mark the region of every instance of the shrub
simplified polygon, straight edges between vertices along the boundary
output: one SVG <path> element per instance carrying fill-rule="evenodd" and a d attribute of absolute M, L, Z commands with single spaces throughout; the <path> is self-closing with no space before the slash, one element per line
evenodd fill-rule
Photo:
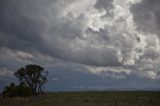
<path fill-rule="evenodd" d="M 12 83 L 8 86 L 6 86 L 3 92 L 4 96 L 7 97 L 22 96 L 20 97 L 31 96 L 32 95 L 32 91 L 29 87 L 24 84 L 26 83 L 21 83 L 20 85 L 16 85 L 13 83 Z"/>

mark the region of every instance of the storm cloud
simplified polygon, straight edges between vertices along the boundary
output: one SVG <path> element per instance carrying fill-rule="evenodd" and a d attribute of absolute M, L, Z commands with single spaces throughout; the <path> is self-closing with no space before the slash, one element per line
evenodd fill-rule
<path fill-rule="evenodd" d="M 159 14 L 160 10 L 159 6 L 160 2 L 157 0 L 127 0 L 123 1 L 119 0 L 44 0 L 11 0 L 0 0 L 0 60 L 1 58 L 0 67 L 0 77 L 8 75 L 8 78 L 18 68 L 30 63 L 39 64 L 45 67 L 46 70 L 53 74 L 56 70 L 60 70 L 61 76 L 69 76 L 74 79 L 77 76 L 90 76 L 90 79 L 86 77 L 86 80 L 94 80 L 96 85 L 100 80 L 96 82 L 95 75 L 101 79 L 102 78 L 110 79 L 111 82 L 117 80 L 117 81 L 126 80 L 123 86 L 128 85 L 127 79 L 132 82 L 137 78 L 142 81 L 149 80 L 158 81 L 160 78 L 159 62 L 160 64 L 160 37 L 159 32 L 160 24 L 159 20 L 160 18 Z M 50 80 L 57 81 L 60 79 L 55 76 Z M 86 82 L 83 79 L 80 83 Z M 104 86 L 102 83 L 97 86 Z M 73 72 L 76 74 L 67 74 Z M 62 85 L 66 82 L 62 83 Z"/>

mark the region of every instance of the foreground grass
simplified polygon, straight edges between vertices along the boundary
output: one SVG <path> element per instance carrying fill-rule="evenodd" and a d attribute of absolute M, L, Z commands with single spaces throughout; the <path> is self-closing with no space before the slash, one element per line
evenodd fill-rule
<path fill-rule="evenodd" d="M 66 92 L 52 93 L 48 93 L 39 99 L 31 98 L 27 98 L 21 101 L 22 100 L 17 100 L 16 99 L 17 103 L 15 106 L 160 106 L 160 92 L 154 92 L 132 91 L 133 92 L 127 91 L 119 91 L 112 92 L 102 91 L 100 92 Z M 3 105 L 1 103 L 0 106 L 13 106 L 15 105 L 7 105 L 7 101 L 5 105 L 4 101 L 3 100 Z M 14 102 L 10 100 L 9 100 L 9 102 Z M 14 99 L 16 98 L 11 98 Z M 20 102 L 22 103 L 19 103 Z"/>
<path fill-rule="evenodd" d="M 11 98 L 3 98 L 3 100 L 0 100 L 0 106 L 32 106 L 33 104 L 33 102 L 34 104 L 36 100 L 38 103 L 38 100 L 34 97 L 13 97 Z"/>

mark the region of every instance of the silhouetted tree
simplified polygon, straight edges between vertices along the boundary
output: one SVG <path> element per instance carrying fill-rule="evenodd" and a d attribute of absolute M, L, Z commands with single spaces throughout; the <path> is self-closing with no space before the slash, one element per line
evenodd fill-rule
<path fill-rule="evenodd" d="M 44 68 L 38 65 L 27 65 L 24 69 L 23 67 L 17 70 L 18 71 L 14 73 L 14 74 L 19 80 L 22 85 L 22 83 L 28 86 L 31 90 L 33 94 L 38 94 L 43 92 L 43 88 L 42 90 L 44 84 L 47 82 L 47 73 L 49 72 L 45 71 L 44 72 Z"/>
<path fill-rule="evenodd" d="M 9 84 L 11 85 L 5 87 L 3 92 L 4 96 L 8 97 L 19 96 L 24 96 L 22 97 L 27 96 L 31 96 L 32 94 L 32 92 L 30 88 L 24 83 L 22 83 L 16 86 L 14 83 Z"/>

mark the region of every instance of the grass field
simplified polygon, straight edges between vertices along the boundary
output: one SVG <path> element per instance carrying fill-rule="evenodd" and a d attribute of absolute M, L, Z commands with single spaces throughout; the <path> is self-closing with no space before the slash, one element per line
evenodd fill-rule
<path fill-rule="evenodd" d="M 91 91 L 89 92 L 62 92 L 52 93 L 48 93 L 44 95 L 40 98 L 33 97 L 23 98 L 8 98 L 1 101 L 0 102 L 0 106 L 160 106 L 160 92 L 155 92 L 157 91 L 151 92 L 153 91 L 148 92 L 142 91 L 115 91 L 111 92 L 107 91 Z"/>

